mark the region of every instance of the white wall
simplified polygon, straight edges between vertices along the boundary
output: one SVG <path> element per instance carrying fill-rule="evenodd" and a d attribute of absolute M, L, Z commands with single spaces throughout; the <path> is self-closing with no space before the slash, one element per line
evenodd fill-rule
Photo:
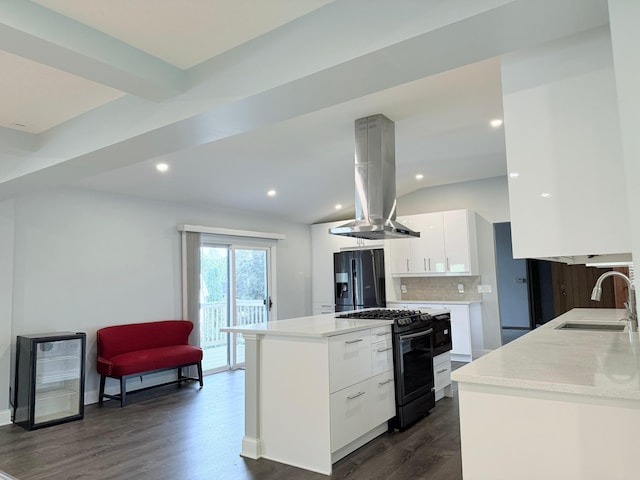
<path fill-rule="evenodd" d="M 14 200 L 0 202 L 0 425 L 10 423 L 10 412 L 4 407 L 8 404 L 10 379 L 12 375 L 10 368 L 13 355 L 12 344 L 11 324 L 12 312 L 12 298 L 14 222 Z"/>
<path fill-rule="evenodd" d="M 494 177 L 480 180 L 465 182 L 422 189 L 399 198 L 398 203 L 398 215 L 404 215 L 462 209 L 469 209 L 474 211 L 491 223 L 510 221 L 508 188 L 506 177 Z"/>
<path fill-rule="evenodd" d="M 11 329 L 11 343 L 15 344 L 15 335 L 56 331 L 82 331 L 87 333 L 87 401 L 97 398 L 98 377 L 96 373 L 96 329 L 107 325 L 177 318 L 181 318 L 180 237 L 176 227 L 181 223 L 281 233 L 287 236 L 277 244 L 277 290 L 278 318 L 288 318 L 310 314 L 310 241 L 308 225 L 290 223 L 262 216 L 148 201 L 79 190 L 61 190 L 50 193 L 15 199 L 14 223 L 5 220 L 0 209 L 0 262 L 14 263 L 13 301 L 1 303 L 0 333 Z M 9 357 L 0 349 L 0 382 L 8 368 Z M 0 384 L 0 412 L 5 408 L 7 381 Z M 14 253 L 10 253 L 12 225 L 15 230 Z M 6 337 L 2 337 L 0 348 L 6 349 Z M 6 280 L 7 274 L 3 271 L 0 281 Z"/>

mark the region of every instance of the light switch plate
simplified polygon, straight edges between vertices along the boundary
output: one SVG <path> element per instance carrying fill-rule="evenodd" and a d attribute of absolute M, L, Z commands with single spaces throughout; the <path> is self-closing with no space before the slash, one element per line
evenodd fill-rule
<path fill-rule="evenodd" d="M 406 285 L 402 284 L 401 285 L 401 293 L 407 293 L 407 289 Z"/>
<path fill-rule="evenodd" d="M 457 285 L 458 291 L 460 294 L 464 293 L 464 284 L 459 284 Z"/>

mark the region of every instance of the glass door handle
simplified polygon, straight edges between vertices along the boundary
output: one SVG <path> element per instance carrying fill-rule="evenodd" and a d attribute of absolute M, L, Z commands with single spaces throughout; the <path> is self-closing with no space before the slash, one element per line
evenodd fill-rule
<path fill-rule="evenodd" d="M 269 312 L 272 308 L 273 303 L 271 297 L 269 296 L 268 298 L 263 300 L 263 305 L 268 306 L 268 307 Z"/>

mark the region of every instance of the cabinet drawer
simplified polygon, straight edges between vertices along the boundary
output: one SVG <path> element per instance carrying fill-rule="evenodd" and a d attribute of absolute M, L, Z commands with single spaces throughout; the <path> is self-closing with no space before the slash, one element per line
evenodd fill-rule
<path fill-rule="evenodd" d="M 445 364 L 449 364 L 451 360 L 450 357 L 450 352 L 446 352 L 441 354 L 434 357 L 433 364 L 434 362 L 434 369 L 436 365 Z"/>
<path fill-rule="evenodd" d="M 438 365 L 434 365 L 434 382 L 436 391 L 441 389 L 451 384 L 451 367 L 450 362 L 446 362 Z"/>
<path fill-rule="evenodd" d="M 371 329 L 371 343 L 374 343 L 392 339 L 391 326 L 386 326 L 378 327 Z"/>
<path fill-rule="evenodd" d="M 330 399 L 330 413 L 331 418 L 330 422 L 331 432 L 331 451 L 334 452 L 356 439 L 370 430 L 373 426 L 373 401 L 371 388 L 372 384 L 371 379 L 365 381 L 331 394 Z"/>
<path fill-rule="evenodd" d="M 372 384 L 371 388 L 373 395 L 373 425 L 377 426 L 395 416 L 396 412 L 395 395 L 395 388 L 393 370 L 376 376 L 371 379 Z"/>
<path fill-rule="evenodd" d="M 364 330 L 336 336 L 329 338 L 330 391 L 335 392 L 344 388 L 362 381 L 371 376 L 371 351 L 370 330 Z"/>
<path fill-rule="evenodd" d="M 376 375 L 393 369 L 393 351 L 392 340 L 390 337 L 388 340 L 372 344 L 371 349 L 372 375 Z"/>

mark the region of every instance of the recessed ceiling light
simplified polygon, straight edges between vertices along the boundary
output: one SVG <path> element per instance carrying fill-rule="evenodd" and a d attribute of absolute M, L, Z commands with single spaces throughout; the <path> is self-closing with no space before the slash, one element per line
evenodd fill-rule
<path fill-rule="evenodd" d="M 415 177 L 418 180 L 422 180 L 424 177 L 424 175 L 419 173 L 420 174 L 416 174 Z"/>
<path fill-rule="evenodd" d="M 496 128 L 502 125 L 503 124 L 503 120 L 501 119 L 494 119 L 490 121 L 490 125 L 495 128 Z"/>
<path fill-rule="evenodd" d="M 343 208 L 343 205 L 341 204 L 336 204 L 335 207 L 336 210 L 339 210 Z"/>
<path fill-rule="evenodd" d="M 275 189 L 270 189 L 272 190 L 267 191 L 267 195 L 271 197 L 274 197 L 277 193 Z"/>
<path fill-rule="evenodd" d="M 547 192 L 544 192 L 540 194 L 540 197 L 543 198 L 549 198 L 553 195 L 552 194 Z"/>
<path fill-rule="evenodd" d="M 519 173 L 517 172 L 511 172 L 509 175 L 510 178 L 517 178 L 519 177 Z"/>
<path fill-rule="evenodd" d="M 163 173 L 168 171 L 169 169 L 169 165 L 165 163 L 158 163 L 157 165 L 156 163 L 156 168 L 158 171 Z"/>

